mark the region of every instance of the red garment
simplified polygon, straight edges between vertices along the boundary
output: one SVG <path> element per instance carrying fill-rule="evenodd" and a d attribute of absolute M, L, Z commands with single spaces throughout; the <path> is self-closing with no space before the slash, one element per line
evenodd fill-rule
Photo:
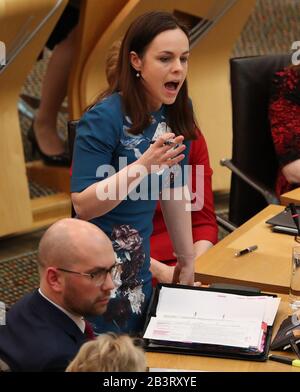
<path fill-rule="evenodd" d="M 193 242 L 201 240 L 207 240 L 215 244 L 217 241 L 218 230 L 214 210 L 213 196 L 211 184 L 212 169 L 210 167 L 207 146 L 203 135 L 199 131 L 198 139 L 191 142 L 191 148 L 189 158 L 189 164 L 193 166 L 192 171 L 192 191 L 195 192 L 195 165 L 204 165 L 204 188 L 205 192 L 204 197 L 204 205 L 201 211 L 192 211 L 192 222 Z M 173 252 L 171 241 L 167 232 L 162 213 L 159 202 L 158 202 L 153 221 L 153 232 L 150 241 L 150 256 L 160 261 L 176 261 Z"/>
<path fill-rule="evenodd" d="M 269 110 L 269 116 L 271 127 L 272 136 L 279 163 L 279 169 L 276 184 L 276 193 L 278 196 L 298 186 L 297 184 L 289 184 L 281 170 L 283 166 L 300 158 L 300 73 L 294 68 L 288 67 L 281 71 L 276 73 L 273 82 L 273 88 Z"/>
<path fill-rule="evenodd" d="M 93 331 L 93 329 L 90 323 L 86 320 L 84 320 L 85 324 L 85 328 L 84 332 L 85 336 L 86 334 L 87 340 L 94 340 L 96 337 Z"/>

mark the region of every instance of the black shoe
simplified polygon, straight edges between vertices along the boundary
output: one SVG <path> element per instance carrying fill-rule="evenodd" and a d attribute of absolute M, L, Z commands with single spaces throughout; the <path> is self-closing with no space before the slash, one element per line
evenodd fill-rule
<path fill-rule="evenodd" d="M 37 151 L 43 161 L 46 165 L 55 166 L 59 166 L 70 167 L 70 159 L 67 153 L 64 152 L 64 153 L 56 155 L 47 155 L 41 151 L 40 147 L 39 146 L 34 132 L 33 123 L 32 124 L 27 134 L 28 138 L 28 139 L 31 143 L 32 147 L 32 152 L 33 156 Z"/>

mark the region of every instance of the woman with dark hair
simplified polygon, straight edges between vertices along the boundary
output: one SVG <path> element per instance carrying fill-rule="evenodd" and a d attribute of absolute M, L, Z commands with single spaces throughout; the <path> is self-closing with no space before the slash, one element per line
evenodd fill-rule
<path fill-rule="evenodd" d="M 115 281 L 116 287 L 105 315 L 92 320 L 96 333 L 111 331 L 137 333 L 142 330 L 147 306 L 151 295 L 150 250 L 149 240 L 152 230 L 152 219 L 156 204 L 159 199 L 175 252 L 177 262 L 172 281 L 192 285 L 194 281 L 194 256 L 192 239 L 189 195 L 184 168 L 188 161 L 189 141 L 196 138 L 195 123 L 192 106 L 188 96 L 186 77 L 189 52 L 188 32 L 171 13 L 164 12 L 149 12 L 138 17 L 129 27 L 121 45 L 115 81 L 86 112 L 78 124 L 73 160 L 72 185 L 72 199 L 78 218 L 89 220 L 101 228 L 111 237 L 119 266 Z"/>
<path fill-rule="evenodd" d="M 290 66 L 276 73 L 273 82 L 273 88 L 269 110 L 269 117 L 271 125 L 272 137 L 279 163 L 279 168 L 276 185 L 276 192 L 278 196 L 299 186 L 300 182 L 300 65 L 296 66 Z"/>
<path fill-rule="evenodd" d="M 200 130 L 196 130 L 197 139 L 191 142 L 189 157 L 189 164 L 191 169 L 192 177 L 191 184 L 193 193 L 196 194 L 197 190 L 197 185 L 203 180 L 203 190 L 202 194 L 203 198 L 203 207 L 192 211 L 191 215 L 193 242 L 193 246 L 196 258 L 204 253 L 217 242 L 218 234 L 218 230 L 214 208 L 212 186 L 211 181 L 213 172 L 210 166 L 209 157 L 206 141 Z M 173 279 L 174 266 L 176 265 L 176 258 L 173 253 L 173 247 L 167 229 L 165 225 L 162 211 L 158 201 L 153 219 L 153 231 L 150 240 L 151 270 L 153 277 L 153 285 L 157 282 L 171 283 Z M 107 82 L 111 86 L 115 83 L 116 77 L 116 68 L 121 44 L 123 40 L 119 39 L 113 43 L 107 53 L 105 70 Z M 196 169 L 203 166 L 203 172 L 199 173 Z"/>

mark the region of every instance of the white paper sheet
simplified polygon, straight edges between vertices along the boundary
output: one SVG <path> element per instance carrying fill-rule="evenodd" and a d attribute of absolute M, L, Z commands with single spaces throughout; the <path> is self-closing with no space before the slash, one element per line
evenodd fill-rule
<path fill-rule="evenodd" d="M 265 321 L 268 325 L 272 325 L 279 305 L 280 299 L 266 296 L 244 296 L 231 294 L 205 291 L 162 287 L 160 291 L 159 299 L 157 307 L 157 316 L 166 315 L 194 318 L 221 320 L 256 320 Z"/>
<path fill-rule="evenodd" d="M 223 293 L 196 290 L 162 287 L 160 293 L 157 307 L 156 316 L 151 318 L 144 336 L 149 339 L 174 342 L 210 344 L 246 348 L 261 349 L 264 324 L 272 325 L 281 299 L 265 296 L 245 296 Z"/>
<path fill-rule="evenodd" d="M 145 334 L 144 337 L 150 339 L 190 343 L 197 343 L 221 345 L 245 348 L 252 347 L 258 347 L 260 341 L 261 331 L 261 324 L 256 321 L 244 321 L 240 322 L 223 320 L 219 321 L 210 320 L 190 319 L 179 320 L 179 319 L 152 317 Z"/>

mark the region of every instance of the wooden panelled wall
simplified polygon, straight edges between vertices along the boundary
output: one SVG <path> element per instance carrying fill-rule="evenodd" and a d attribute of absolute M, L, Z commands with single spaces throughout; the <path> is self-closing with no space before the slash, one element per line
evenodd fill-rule
<path fill-rule="evenodd" d="M 22 40 L 36 29 L 44 18 L 58 5 L 57 9 L 41 28 L 29 41 L 16 56 L 0 73 L 0 105 L 1 109 L 0 148 L 0 236 L 15 233 L 29 229 L 34 226 L 34 221 L 28 186 L 19 121 L 17 106 L 18 99 L 22 87 L 28 74 L 32 68 L 47 39 L 66 5 L 67 0 L 29 0 L 25 1 L 13 0 L 0 0 L 0 40 L 6 44 L 7 61 L 11 54 L 18 45 L 22 45 Z"/>

